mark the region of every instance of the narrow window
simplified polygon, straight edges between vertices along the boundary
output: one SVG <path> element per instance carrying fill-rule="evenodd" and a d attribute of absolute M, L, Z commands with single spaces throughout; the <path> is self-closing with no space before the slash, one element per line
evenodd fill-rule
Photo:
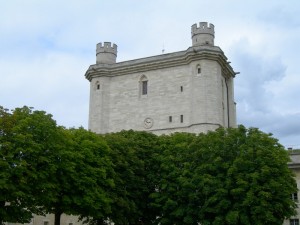
<path fill-rule="evenodd" d="M 290 219 L 290 225 L 299 225 L 299 219 Z"/>
<path fill-rule="evenodd" d="M 148 81 L 142 81 L 142 95 L 147 95 L 147 85 Z"/>
<path fill-rule="evenodd" d="M 139 95 L 141 96 L 145 95 L 144 96 L 148 94 L 148 78 L 144 75 L 142 75 L 139 81 Z"/>
<path fill-rule="evenodd" d="M 197 69 L 197 73 L 200 74 L 201 74 L 201 67 L 198 67 Z"/>
<path fill-rule="evenodd" d="M 180 122 L 183 123 L 183 115 L 181 115 L 180 118 Z"/>
<path fill-rule="evenodd" d="M 171 124 L 172 120 L 172 116 L 169 116 L 169 121 Z"/>
<path fill-rule="evenodd" d="M 44 220 L 43 225 L 49 225 L 49 221 L 45 221 Z"/>
<path fill-rule="evenodd" d="M 183 86 L 180 87 L 181 91 L 182 93 L 183 91 Z"/>
<path fill-rule="evenodd" d="M 95 88 L 96 90 L 100 90 L 100 84 L 98 80 L 95 84 Z"/>

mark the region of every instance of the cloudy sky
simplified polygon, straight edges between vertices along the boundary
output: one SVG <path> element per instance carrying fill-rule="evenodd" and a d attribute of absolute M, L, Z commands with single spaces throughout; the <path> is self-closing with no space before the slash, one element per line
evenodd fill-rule
<path fill-rule="evenodd" d="M 237 104 L 238 123 L 250 127 L 257 127 L 267 133 L 272 133 L 286 147 L 300 148 L 300 4 L 300 0 L 209 0 L 62 0 L 0 0 L 0 104 L 6 108 L 11 109 L 25 105 L 51 113 L 58 124 L 68 127 L 88 126 L 89 82 L 83 77 L 90 64 L 96 63 L 95 50 L 97 42 L 110 41 L 118 44 L 118 56 L 117 61 L 121 61 L 161 54 L 163 47 L 166 53 L 185 50 L 191 45 L 190 29 L 192 24 L 202 21 L 206 21 L 215 24 L 215 44 L 222 48 L 236 72 L 241 72 L 235 79 L 235 97 Z"/>

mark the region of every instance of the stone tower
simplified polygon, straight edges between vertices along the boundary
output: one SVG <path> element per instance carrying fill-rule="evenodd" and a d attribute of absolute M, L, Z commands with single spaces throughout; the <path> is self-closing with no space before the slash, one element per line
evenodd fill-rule
<path fill-rule="evenodd" d="M 112 46 L 110 42 L 104 42 L 104 44 L 100 43 L 97 44 L 96 53 L 96 63 L 99 64 L 99 63 L 106 64 L 112 64 L 116 63 L 117 53 L 117 46 L 118 45 L 114 44 Z"/>
<path fill-rule="evenodd" d="M 89 129 L 97 133 L 117 132 L 123 129 L 145 130 L 158 134 L 177 132 L 187 132 L 198 133 L 216 129 L 221 126 L 226 127 L 236 127 L 236 122 L 233 79 L 236 75 L 223 52 L 219 47 L 214 45 L 214 25 L 203 22 L 191 26 L 192 46 L 183 51 L 116 63 L 117 51 L 117 45 L 106 42 L 97 44 L 96 59 L 96 64 L 90 66 L 85 75 L 90 82 Z"/>
<path fill-rule="evenodd" d="M 197 24 L 192 25 L 191 33 L 192 35 L 192 45 L 195 46 L 204 45 L 208 45 L 213 46 L 214 44 L 214 26 L 213 24 L 209 24 L 209 26 L 207 22 L 200 22 L 198 27 Z"/>

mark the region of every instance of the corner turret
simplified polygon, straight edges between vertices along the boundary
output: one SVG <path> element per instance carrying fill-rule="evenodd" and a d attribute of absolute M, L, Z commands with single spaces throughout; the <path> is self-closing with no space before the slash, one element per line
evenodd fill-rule
<path fill-rule="evenodd" d="M 214 26 L 213 24 L 209 24 L 206 22 L 200 22 L 199 25 L 199 27 L 197 27 L 197 24 L 193 24 L 191 28 L 192 46 L 207 45 L 214 46 Z"/>
<path fill-rule="evenodd" d="M 112 64 L 116 63 L 117 53 L 117 45 L 115 44 L 111 45 L 111 42 L 104 42 L 104 44 L 100 43 L 97 44 L 96 53 L 96 61 L 97 65 L 99 63 L 108 64 Z"/>

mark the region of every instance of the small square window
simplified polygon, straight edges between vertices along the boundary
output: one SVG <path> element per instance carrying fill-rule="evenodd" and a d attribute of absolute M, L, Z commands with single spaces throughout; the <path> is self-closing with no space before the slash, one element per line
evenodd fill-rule
<path fill-rule="evenodd" d="M 49 221 L 45 221 L 44 220 L 43 225 L 49 225 Z"/>
<path fill-rule="evenodd" d="M 293 193 L 291 197 L 293 199 L 291 200 L 297 201 L 298 199 L 298 193 L 296 192 L 297 193 Z"/>

